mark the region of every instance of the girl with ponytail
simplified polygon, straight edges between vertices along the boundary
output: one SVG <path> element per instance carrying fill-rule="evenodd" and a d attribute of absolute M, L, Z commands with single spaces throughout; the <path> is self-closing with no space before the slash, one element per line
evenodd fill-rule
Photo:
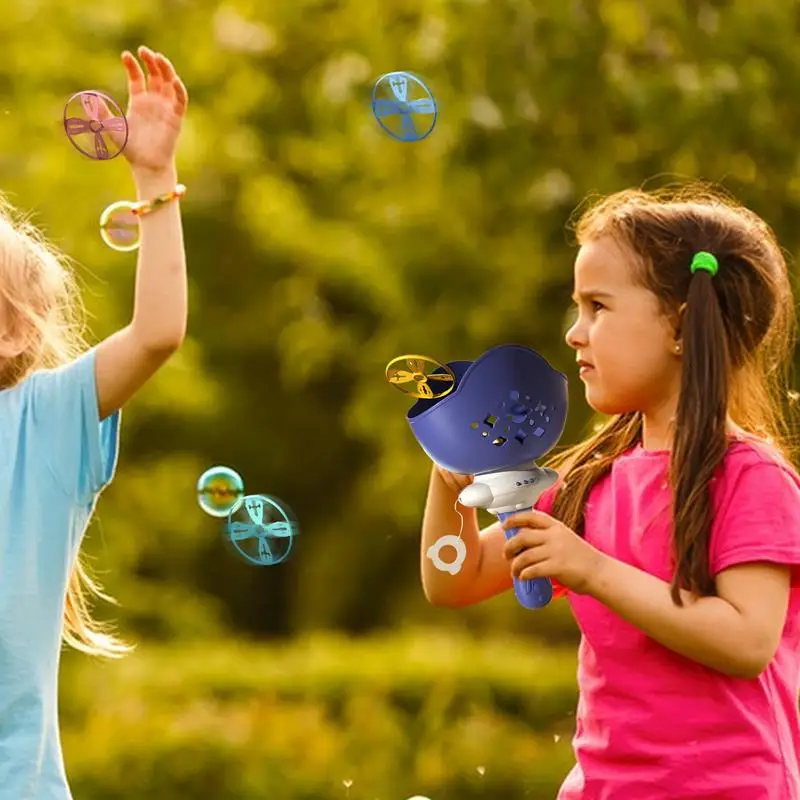
<path fill-rule="evenodd" d="M 608 420 L 591 438 L 555 457 L 560 479 L 533 510 L 479 531 L 474 520 L 462 530 L 466 546 L 476 552 L 451 592 L 426 592 L 432 603 L 465 606 L 511 588 L 511 578 L 549 577 L 568 600 L 581 632 L 578 675 L 580 694 L 573 745 L 577 763 L 563 784 L 558 800 L 800 800 L 798 693 L 800 670 L 800 480 L 791 465 L 789 429 L 785 419 L 786 377 L 794 345 L 795 310 L 786 262 L 772 232 L 758 216 L 720 196 L 697 190 L 668 194 L 626 191 L 601 200 L 578 218 L 574 283 L 577 317 L 566 338 L 576 357 L 589 405 Z M 465 478 L 434 472 L 422 536 L 433 539 L 440 506 L 442 519 Z M 520 529 L 507 543 L 502 527 Z"/>

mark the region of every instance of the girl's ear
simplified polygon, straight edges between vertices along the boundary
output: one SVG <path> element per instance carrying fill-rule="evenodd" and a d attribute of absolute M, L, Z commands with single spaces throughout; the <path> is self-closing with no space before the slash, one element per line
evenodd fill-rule
<path fill-rule="evenodd" d="M 0 337 L 0 358 L 9 360 L 18 357 L 26 348 L 26 342 L 20 337 Z"/>
<path fill-rule="evenodd" d="M 32 325 L 26 322 L 17 322 L 17 325 L 12 322 L 0 328 L 0 357 L 7 360 L 15 358 L 25 352 L 34 340 L 35 330 Z"/>
<path fill-rule="evenodd" d="M 675 353 L 679 355 L 682 353 L 683 347 L 682 334 L 684 317 L 687 305 L 684 301 L 675 312 L 671 315 L 672 319 L 673 332 L 673 348 Z"/>
<path fill-rule="evenodd" d="M 0 339 L 0 358 L 7 359 L 9 360 L 18 356 L 25 349 L 25 345 L 12 339 Z"/>

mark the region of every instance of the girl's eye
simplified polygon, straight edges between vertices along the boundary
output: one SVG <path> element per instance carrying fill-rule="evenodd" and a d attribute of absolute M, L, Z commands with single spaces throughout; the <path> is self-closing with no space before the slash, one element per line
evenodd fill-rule
<path fill-rule="evenodd" d="M 601 302 L 597 301 L 592 301 L 591 305 L 594 312 L 596 312 L 606 307 Z"/>

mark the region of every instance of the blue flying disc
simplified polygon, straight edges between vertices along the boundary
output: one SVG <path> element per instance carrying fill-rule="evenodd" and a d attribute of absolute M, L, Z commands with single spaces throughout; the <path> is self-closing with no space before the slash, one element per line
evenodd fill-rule
<path fill-rule="evenodd" d="M 437 117 L 437 104 L 431 92 L 420 78 L 408 72 L 398 71 L 385 74 L 376 81 L 372 96 L 372 107 L 374 115 L 380 126 L 391 136 L 399 141 L 410 142 L 420 141 L 428 136 L 434 128 Z"/>

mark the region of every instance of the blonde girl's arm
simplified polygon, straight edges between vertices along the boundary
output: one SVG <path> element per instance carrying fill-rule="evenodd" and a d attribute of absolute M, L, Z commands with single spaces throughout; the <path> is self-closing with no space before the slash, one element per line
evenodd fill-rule
<path fill-rule="evenodd" d="M 421 555 L 421 572 L 423 588 L 426 598 L 432 605 L 455 608 L 473 605 L 512 588 L 513 584 L 508 561 L 504 557 L 505 534 L 499 523 L 494 523 L 483 530 L 479 530 L 476 509 L 458 506 L 464 519 L 463 526 L 455 506 L 460 490 L 471 481 L 467 476 L 455 476 L 434 466 L 431 475 L 422 528 Z M 458 535 L 460 529 L 467 554 L 460 570 L 456 575 L 438 570 L 427 554 L 428 550 L 440 537 L 450 534 Z M 442 556 L 445 561 L 452 561 L 452 551 L 442 550 Z"/>
<path fill-rule="evenodd" d="M 102 342 L 97 348 L 95 366 L 100 419 L 104 419 L 126 403 L 155 373 L 180 346 L 185 336 L 188 312 L 186 259 L 179 201 L 175 200 L 140 218 L 141 239 L 136 272 L 134 306 L 131 323 Z M 174 190 L 177 184 L 177 171 L 174 165 L 160 172 L 134 172 L 138 200 L 146 201 Z"/>
<path fill-rule="evenodd" d="M 101 420 L 122 407 L 182 344 L 187 326 L 187 285 L 186 262 L 179 199 L 174 199 L 140 216 L 140 244 L 136 271 L 134 307 L 130 324 L 97 346 L 95 361 L 98 407 Z M 138 55 L 148 71 L 146 76 L 135 56 L 127 51 L 121 55 L 127 72 L 130 100 L 128 117 L 129 135 L 123 154 L 132 167 L 138 201 L 148 203 L 177 190 L 178 182 L 175 153 L 188 101 L 186 89 L 168 59 L 146 47 L 139 47 Z"/>

